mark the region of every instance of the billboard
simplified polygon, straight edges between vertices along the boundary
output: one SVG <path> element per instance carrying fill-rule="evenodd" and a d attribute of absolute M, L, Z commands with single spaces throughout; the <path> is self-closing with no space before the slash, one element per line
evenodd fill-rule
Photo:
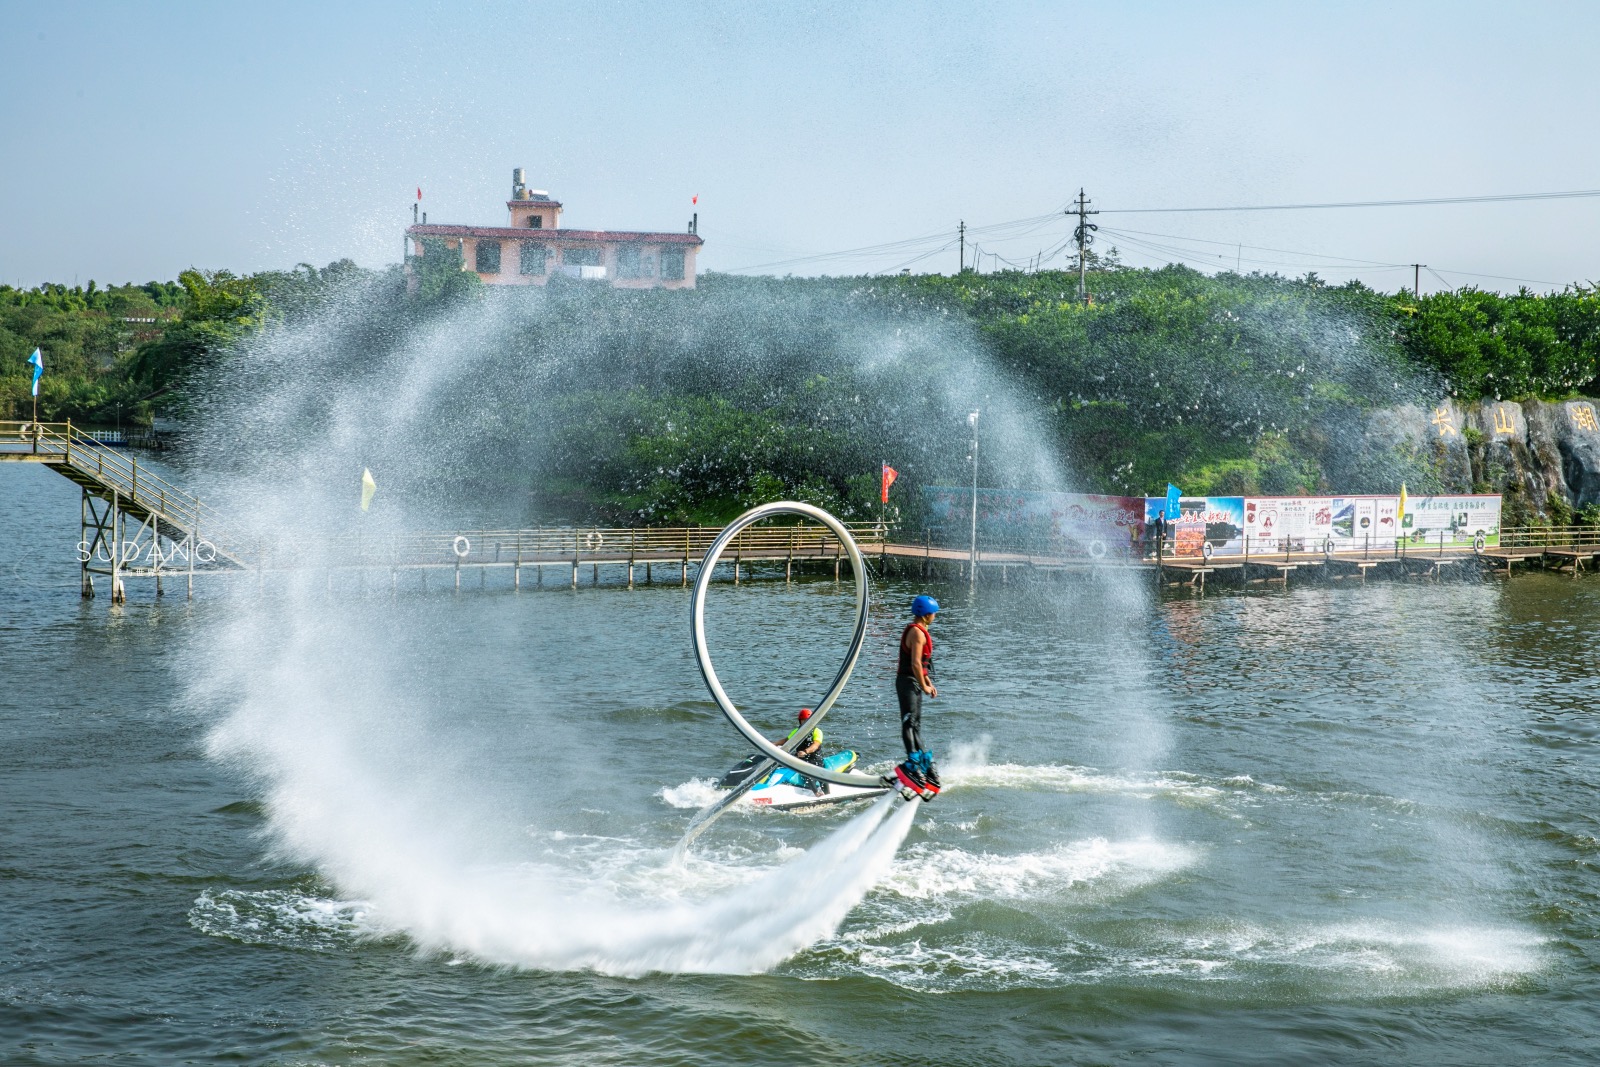
<path fill-rule="evenodd" d="M 1323 548 L 1333 532 L 1334 497 L 1253 497 L 1244 499 L 1244 524 L 1252 552 L 1295 551 L 1314 551 Z"/>
<path fill-rule="evenodd" d="M 1332 510 L 1331 537 L 1335 551 L 1378 548 L 1391 549 L 1399 535 L 1398 500 L 1396 496 L 1366 496 L 1331 497 Z"/>
<path fill-rule="evenodd" d="M 1143 498 L 1090 494 L 980 488 L 977 492 L 977 525 L 980 542 L 992 548 L 1049 549 L 1097 557 L 1126 555 L 1142 534 L 1144 503 Z M 950 532 L 969 528 L 972 513 L 973 491 L 970 487 L 927 486 L 923 490 L 932 523 Z"/>
<path fill-rule="evenodd" d="M 1450 495 L 1410 497 L 1402 518 L 1397 495 L 1317 497 L 1179 497 L 1180 519 L 1168 524 L 1166 550 L 1178 556 L 1200 556 L 1208 542 L 1213 555 L 1284 552 L 1394 550 L 1397 542 L 1416 545 L 1471 546 L 1481 534 L 1487 547 L 1499 543 L 1502 500 L 1499 495 Z M 981 488 L 977 492 L 979 546 L 992 550 L 1029 551 L 1120 558 L 1141 548 L 1146 556 L 1154 556 L 1153 538 L 1146 542 L 1146 532 L 1166 510 L 1167 497 L 1132 497 Z M 972 488 L 931 486 L 923 489 L 932 522 L 946 536 L 963 535 L 971 527 Z"/>
<path fill-rule="evenodd" d="M 1203 554 L 1203 543 L 1210 542 L 1213 555 L 1239 554 L 1243 551 L 1245 497 L 1179 497 L 1180 518 L 1169 526 L 1167 536 L 1168 544 L 1176 556 L 1199 556 Z M 1147 527 L 1166 509 L 1166 497 L 1149 497 L 1144 500 L 1145 509 L 1144 516 Z M 1147 553 L 1153 555 L 1153 542 Z"/>
<path fill-rule="evenodd" d="M 1444 547 L 1473 545 L 1480 534 L 1486 546 L 1499 544 L 1502 498 L 1498 495 L 1443 495 L 1408 498 L 1406 514 L 1400 520 L 1400 534 L 1408 544 L 1436 546 L 1443 543 Z"/>

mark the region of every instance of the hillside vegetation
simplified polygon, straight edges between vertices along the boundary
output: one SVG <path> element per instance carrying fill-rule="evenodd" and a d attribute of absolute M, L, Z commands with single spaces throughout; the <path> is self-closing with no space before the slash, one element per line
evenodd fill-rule
<path fill-rule="evenodd" d="M 1055 272 L 809 279 L 705 275 L 695 292 L 624 292 L 578 284 L 531 292 L 489 291 L 469 275 L 438 267 L 440 255 L 409 297 L 398 269 L 370 273 L 348 262 L 247 276 L 189 271 L 175 282 L 116 287 L 0 289 L 0 412 L 23 419 L 30 411 L 25 360 L 36 344 L 46 353 L 40 416 L 96 424 L 147 422 L 158 412 L 184 417 L 225 384 L 251 341 L 340 308 L 341 350 L 398 345 L 439 316 L 493 315 L 507 323 L 496 339 L 513 367 L 544 366 L 538 408 L 496 410 L 506 437 L 537 436 L 543 460 L 514 486 L 540 514 L 580 520 L 715 521 L 753 500 L 793 494 L 861 516 L 875 513 L 876 464 L 888 459 L 907 473 L 906 487 L 963 476 L 966 435 L 951 413 L 982 402 L 983 384 L 962 352 L 975 352 L 1025 409 L 1041 445 L 1065 457 L 1081 489 L 1144 493 L 1176 480 L 1189 492 L 1388 491 L 1395 467 L 1340 443 L 1372 408 L 1435 398 L 1555 399 L 1600 392 L 1600 295 L 1585 285 L 1546 295 L 1465 289 L 1415 298 L 1305 278 L 1117 268 L 1091 274 L 1092 305 L 1076 302 L 1076 275 Z M 919 336 L 889 371 L 872 354 L 903 333 Z M 1034 476 L 1002 463 L 995 475 L 1020 483 Z M 948 383 L 943 398 L 934 397 L 929 377 Z"/>

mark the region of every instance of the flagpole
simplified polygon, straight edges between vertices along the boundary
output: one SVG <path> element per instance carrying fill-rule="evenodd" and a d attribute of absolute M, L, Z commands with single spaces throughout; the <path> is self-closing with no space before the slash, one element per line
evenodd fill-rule
<path fill-rule="evenodd" d="M 37 455 L 40 437 L 40 432 L 38 414 L 38 399 L 39 385 L 43 370 L 43 364 L 40 346 L 36 347 L 28 362 L 33 366 L 33 372 L 31 385 L 32 403 L 32 427 L 33 433 L 32 452 Z"/>

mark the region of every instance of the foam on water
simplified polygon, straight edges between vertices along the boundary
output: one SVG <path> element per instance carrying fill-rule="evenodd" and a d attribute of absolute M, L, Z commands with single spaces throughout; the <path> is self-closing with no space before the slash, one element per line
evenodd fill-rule
<path fill-rule="evenodd" d="M 950 757 L 940 768 L 947 788 L 996 788 L 1128 797 L 1139 800 L 1163 799 L 1182 805 L 1221 807 L 1253 794 L 1273 794 L 1289 792 L 1282 786 L 1257 782 L 1247 774 L 1214 779 L 1186 772 L 1108 773 L 1095 768 L 1061 764 L 1032 765 L 988 762 L 990 739 L 986 736 L 974 742 L 953 744 Z"/>
<path fill-rule="evenodd" d="M 288 889 L 203 891 L 187 914 L 190 925 L 203 933 L 248 944 L 328 951 L 350 947 L 362 935 L 374 932 L 368 921 L 369 904 L 363 901 L 340 901 Z"/>
<path fill-rule="evenodd" d="M 1048 850 L 1014 855 L 999 855 L 921 844 L 911 847 L 883 883 L 884 890 L 909 899 L 940 899 L 944 898 L 1009 899 L 1064 895 L 1091 885 L 1127 890 L 1156 881 L 1192 864 L 1198 853 L 1192 848 L 1146 839 L 1122 842 L 1096 838 L 1061 845 Z"/>
<path fill-rule="evenodd" d="M 655 794 L 672 808 L 699 810 L 720 799 L 722 792 L 716 788 L 715 779 L 709 778 L 689 780 L 676 786 L 664 787 Z"/>
<path fill-rule="evenodd" d="M 1276 995 L 1342 999 L 1375 996 L 1409 996 L 1447 990 L 1511 988 L 1549 963 L 1542 939 L 1515 928 L 1467 925 L 1409 926 L 1384 921 L 1274 926 L 1250 923 L 1223 923 L 1210 932 L 1181 932 L 1145 923 L 1106 931 L 1063 929 L 1049 946 L 984 932 L 947 928 L 955 913 L 947 911 L 920 922 L 882 925 L 841 935 L 789 968 L 801 977 L 819 978 L 844 972 L 864 973 L 906 988 L 926 991 L 985 990 L 1093 985 L 1194 984 L 1220 997 L 1253 999 L 1269 988 Z"/>

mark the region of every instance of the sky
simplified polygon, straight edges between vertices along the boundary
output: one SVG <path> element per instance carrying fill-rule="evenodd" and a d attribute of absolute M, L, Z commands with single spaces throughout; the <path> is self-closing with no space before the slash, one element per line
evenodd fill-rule
<path fill-rule="evenodd" d="M 1029 263 L 1069 239 L 1073 223 L 1060 213 L 1082 187 L 1100 214 L 1097 251 L 1116 246 L 1124 261 L 1360 278 L 1375 287 L 1536 289 L 1600 278 L 1600 198 L 1302 211 L 1118 214 L 1136 209 L 1413 199 L 1600 189 L 1600 141 L 1590 129 L 1600 101 L 1600 6 L 1588 3 L 896 3 L 444 2 L 100 3 L 0 1 L 0 283 L 169 280 L 188 267 L 246 272 L 349 258 L 372 268 L 399 261 L 418 186 L 431 222 L 504 225 L 512 167 L 565 203 L 565 227 L 680 231 L 698 210 L 702 269 L 782 274 L 955 271 L 959 222 L 972 228 L 967 257 L 984 270 Z M 858 256 L 828 254 L 909 241 Z M 1072 261 L 1064 247 L 1047 264 Z"/>

